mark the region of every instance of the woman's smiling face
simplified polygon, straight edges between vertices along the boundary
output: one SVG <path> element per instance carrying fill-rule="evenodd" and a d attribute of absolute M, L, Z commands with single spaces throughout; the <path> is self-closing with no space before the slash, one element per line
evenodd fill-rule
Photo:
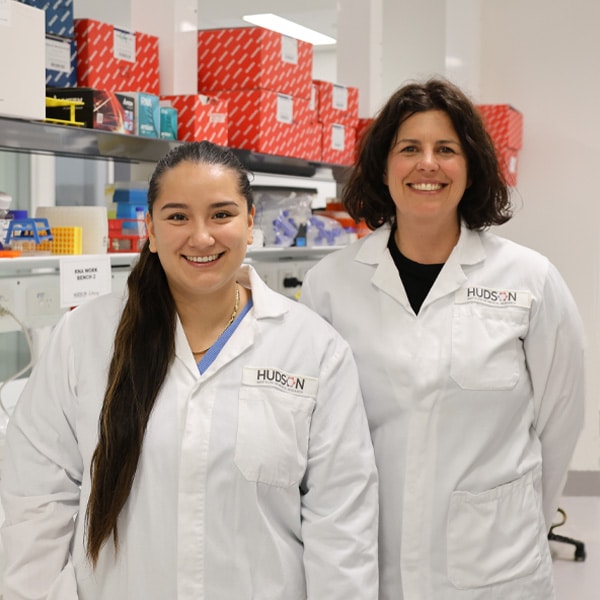
<path fill-rule="evenodd" d="M 245 257 L 247 245 L 251 242 L 254 210 L 249 211 L 246 199 L 239 190 L 237 172 L 220 165 L 184 161 L 164 172 L 160 179 L 158 194 L 152 206 L 152 215 L 147 216 L 150 250 L 157 253 L 164 270 L 174 298 L 189 298 L 217 291 L 230 285 Z"/>
<path fill-rule="evenodd" d="M 440 110 L 430 110 L 413 114 L 400 125 L 388 157 L 384 179 L 396 207 L 397 220 L 420 222 L 424 223 L 429 220 L 439 223 L 447 221 L 456 223 L 458 205 L 468 185 L 468 170 L 467 161 L 458 136 L 448 115 Z"/>

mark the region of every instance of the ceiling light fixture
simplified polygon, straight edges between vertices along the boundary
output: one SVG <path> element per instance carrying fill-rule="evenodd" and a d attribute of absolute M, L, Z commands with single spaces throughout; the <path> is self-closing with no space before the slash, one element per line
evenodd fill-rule
<path fill-rule="evenodd" d="M 246 15 L 242 17 L 243 20 L 252 24 L 260 26 L 294 38 L 308 42 L 314 45 L 329 45 L 336 44 L 336 40 L 333 38 L 278 16 L 270 13 L 262 14 Z"/>

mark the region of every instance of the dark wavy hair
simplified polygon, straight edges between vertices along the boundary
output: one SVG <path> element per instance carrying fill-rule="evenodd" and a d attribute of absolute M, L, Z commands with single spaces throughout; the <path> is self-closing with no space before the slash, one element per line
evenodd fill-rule
<path fill-rule="evenodd" d="M 146 241 L 128 279 L 128 297 L 116 333 L 104 399 L 99 419 L 99 438 L 91 463 L 91 492 L 86 511 L 87 543 L 86 550 L 92 565 L 96 565 L 101 547 L 112 536 L 118 551 L 118 517 L 130 494 L 137 468 L 148 421 L 159 392 L 175 354 L 176 307 L 168 285 L 165 273 L 156 254 L 151 252 Z M 148 198 L 148 210 L 152 215 L 153 205 L 159 193 L 163 174 L 183 161 L 220 165 L 237 173 L 239 192 L 246 198 L 249 211 L 253 203 L 248 173 L 231 151 L 206 141 L 178 145 L 158 162 L 149 183 Z"/>
<path fill-rule="evenodd" d="M 477 230 L 507 222 L 512 216 L 512 208 L 507 184 L 502 174 L 494 144 L 484 125 L 481 115 L 470 99 L 457 86 L 442 78 L 432 78 L 422 82 L 410 82 L 397 90 L 381 109 L 361 139 L 357 159 L 342 193 L 342 199 L 347 212 L 357 221 L 364 220 L 369 227 L 374 229 L 386 223 L 394 223 L 396 216 L 396 208 L 384 179 L 388 156 L 400 126 L 403 122 L 416 113 L 434 110 L 444 111 L 450 118 L 465 153 L 470 184 L 458 205 L 458 213 L 468 228 Z"/>

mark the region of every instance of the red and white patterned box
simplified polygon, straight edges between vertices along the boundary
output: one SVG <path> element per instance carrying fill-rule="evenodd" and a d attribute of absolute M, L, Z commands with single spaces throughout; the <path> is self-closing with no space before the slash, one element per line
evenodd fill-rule
<path fill-rule="evenodd" d="M 322 125 L 322 151 L 321 158 L 322 162 L 337 165 L 351 165 L 355 162 L 356 146 L 356 131 L 355 127 L 347 125 L 332 123 Z"/>
<path fill-rule="evenodd" d="M 228 132 L 228 103 L 226 99 L 197 94 L 198 95 L 161 95 L 161 106 L 166 103 L 176 109 L 178 114 L 178 139 L 182 141 L 198 141 L 207 140 L 219 145 L 225 146 L 229 145 Z"/>
<path fill-rule="evenodd" d="M 522 148 L 523 120 L 523 114 L 508 104 L 486 104 L 477 106 L 482 116 L 487 129 L 495 143 L 497 148 L 510 148 L 518 150 Z"/>
<path fill-rule="evenodd" d="M 228 131 L 229 145 L 234 148 L 245 149 L 260 153 L 284 156 L 297 156 L 297 139 L 302 127 L 308 125 L 309 100 L 261 89 L 262 90 L 232 91 L 220 93 L 219 98 L 228 99 Z"/>
<path fill-rule="evenodd" d="M 159 37 L 145 33 L 135 32 L 136 44 L 136 57 L 134 71 L 133 84 L 135 87 L 135 91 L 143 92 L 156 95 L 160 95 L 160 72 L 159 49 Z"/>
<path fill-rule="evenodd" d="M 340 85 L 335 83 L 319 80 L 313 80 L 313 84 L 316 91 L 316 100 L 317 120 L 322 123 L 338 123 L 354 126 L 358 123 L 359 105 L 359 88 Z"/>
<path fill-rule="evenodd" d="M 77 52 L 77 86 L 88 87 L 105 90 L 111 92 L 124 89 L 158 95 L 160 87 L 159 70 L 158 38 L 151 35 L 117 29 L 113 25 L 90 19 L 75 19 L 75 36 Z"/>
<path fill-rule="evenodd" d="M 356 140 L 357 148 L 364 134 L 372 123 L 374 122 L 374 118 L 359 118 L 356 127 Z"/>
<path fill-rule="evenodd" d="M 523 115 L 509 104 L 487 104 L 477 106 L 483 118 L 484 123 L 494 142 L 505 179 L 509 186 L 517 185 L 518 165 L 518 154 L 522 146 L 523 124 Z"/>
<path fill-rule="evenodd" d="M 322 148 L 322 125 L 318 123 L 310 123 L 306 125 L 298 125 L 295 137 L 295 149 L 292 156 L 309 161 L 317 162 L 321 162 Z"/>
<path fill-rule="evenodd" d="M 198 30 L 198 91 L 205 94 L 225 91 L 263 89 L 278 92 L 309 100 L 311 91 L 313 45 L 260 27 L 242 27 L 236 28 Z"/>
<path fill-rule="evenodd" d="M 517 184 L 518 168 L 518 156 L 519 152 L 518 150 L 506 147 L 498 149 L 497 152 L 498 157 L 506 183 L 510 186 L 514 186 Z"/>
<path fill-rule="evenodd" d="M 311 85 L 311 92 L 309 104 L 309 123 L 318 123 L 318 112 L 317 107 L 318 109 L 317 96 L 317 87 L 315 84 L 314 79 Z"/>

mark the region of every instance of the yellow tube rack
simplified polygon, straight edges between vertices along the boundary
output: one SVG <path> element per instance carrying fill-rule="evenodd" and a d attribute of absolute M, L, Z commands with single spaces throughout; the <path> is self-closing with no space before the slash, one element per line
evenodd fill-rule
<path fill-rule="evenodd" d="M 67 106 L 70 108 L 69 113 L 69 120 L 50 118 L 45 118 L 45 121 L 58 124 L 77 126 L 85 126 L 84 122 L 75 121 L 75 110 L 77 106 L 83 106 L 85 102 L 79 101 L 58 99 L 49 97 L 45 97 L 45 103 L 46 107 L 52 107 Z"/>

